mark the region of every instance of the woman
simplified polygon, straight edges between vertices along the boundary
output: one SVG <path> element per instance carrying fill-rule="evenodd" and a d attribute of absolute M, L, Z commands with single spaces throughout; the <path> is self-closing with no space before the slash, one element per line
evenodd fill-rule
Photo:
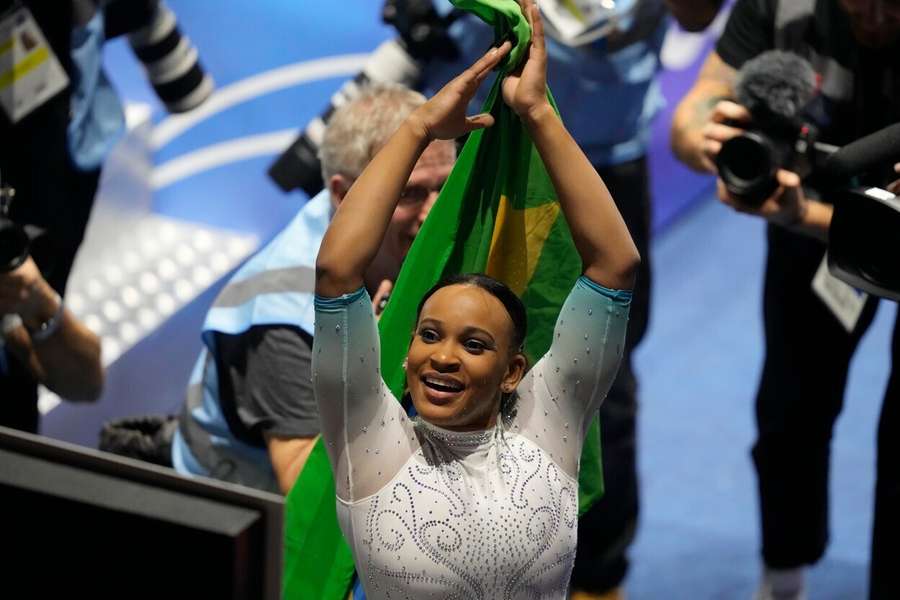
<path fill-rule="evenodd" d="M 585 269 L 563 308 L 550 351 L 526 374 L 524 306 L 506 286 L 484 276 L 462 276 L 437 285 L 422 300 L 406 364 L 408 390 L 419 417 L 410 420 L 380 379 L 379 344 L 371 303 L 363 287 L 363 273 L 374 256 L 413 166 L 432 140 L 451 139 L 494 122 L 490 115 L 465 116 L 465 109 L 480 83 L 511 49 L 508 42 L 492 50 L 411 115 L 359 177 L 340 206 L 322 243 L 316 266 L 316 329 L 313 373 L 323 432 L 335 477 L 341 525 L 369 598 L 565 598 L 576 544 L 578 463 L 585 431 L 616 372 L 624 336 L 633 275 L 640 258 L 607 189 L 551 108 L 545 94 L 546 55 L 540 17 L 532 0 L 521 3 L 534 32 L 525 64 L 503 82 L 503 98 L 525 123 L 551 177 Z"/>

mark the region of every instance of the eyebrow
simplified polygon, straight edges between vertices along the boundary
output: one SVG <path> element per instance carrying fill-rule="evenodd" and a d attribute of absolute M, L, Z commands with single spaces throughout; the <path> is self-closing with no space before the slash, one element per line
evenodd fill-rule
<path fill-rule="evenodd" d="M 474 326 L 466 326 L 463 330 L 463 334 L 480 333 L 487 337 L 491 343 L 496 343 L 493 335 L 489 332 L 481 328 Z M 419 324 L 421 326 L 430 323 L 439 326 L 443 326 L 443 322 L 438 319 L 432 317 L 422 318 Z"/>

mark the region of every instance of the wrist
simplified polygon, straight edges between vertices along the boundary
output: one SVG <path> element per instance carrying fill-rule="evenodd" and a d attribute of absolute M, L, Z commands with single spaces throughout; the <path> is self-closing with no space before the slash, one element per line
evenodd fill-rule
<path fill-rule="evenodd" d="M 778 220 L 777 224 L 787 228 L 802 227 L 808 215 L 810 208 L 810 201 L 806 199 L 802 199 L 796 203 L 796 207 L 791 213 L 784 216 Z"/>
<path fill-rule="evenodd" d="M 414 139 L 417 144 L 423 148 L 435 139 L 425 121 L 415 111 L 408 116 L 401 126 L 401 130 L 403 130 Z"/>
<path fill-rule="evenodd" d="M 30 331 L 39 330 L 41 326 L 56 315 L 60 309 L 62 302 L 60 297 L 44 280 L 39 280 L 32 285 L 28 299 L 18 312 L 26 328 Z"/>
<path fill-rule="evenodd" d="M 545 102 L 529 108 L 519 116 L 529 130 L 539 127 L 550 119 L 557 119 L 555 111 L 549 102 Z"/>

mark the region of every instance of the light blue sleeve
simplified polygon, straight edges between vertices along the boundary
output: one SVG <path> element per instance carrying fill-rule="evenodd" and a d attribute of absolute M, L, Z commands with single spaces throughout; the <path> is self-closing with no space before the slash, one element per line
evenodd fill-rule
<path fill-rule="evenodd" d="M 512 423 L 514 430 L 529 438 L 548 452 L 569 475 L 577 476 L 578 462 L 586 430 L 595 412 L 606 395 L 617 373 L 624 345 L 631 297 L 631 291 L 608 289 L 582 276 L 575 284 L 562 308 L 555 327 L 551 346 L 547 353 L 528 373 L 518 388 L 519 397 Z"/>
<path fill-rule="evenodd" d="M 336 298 L 315 298 L 316 315 L 312 362 L 314 391 L 319 411 L 322 435 L 333 470 L 338 497 L 350 503 L 375 493 L 393 478 L 419 446 L 409 419 L 382 379 L 380 371 L 380 341 L 370 298 L 365 289 Z"/>

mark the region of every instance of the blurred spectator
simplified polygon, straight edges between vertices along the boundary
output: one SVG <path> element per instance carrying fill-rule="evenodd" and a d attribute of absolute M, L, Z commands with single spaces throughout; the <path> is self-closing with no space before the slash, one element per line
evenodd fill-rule
<path fill-rule="evenodd" d="M 40 227 L 41 233 L 31 242 L 29 262 L 3 278 L 6 288 L 39 281 L 39 287 L 22 291 L 29 300 L 23 304 L 26 328 L 45 323 L 61 305 L 54 294 L 64 295 L 67 278 L 86 226 L 99 179 L 101 161 L 123 128 L 122 112 L 100 68 L 100 50 L 103 40 L 102 13 L 97 12 L 92 2 L 81 0 L 54 2 L 0 0 L 0 21 L 8 43 L 9 70 L 16 68 L 12 61 L 37 61 L 40 66 L 10 80 L 13 93 L 5 93 L 0 115 L 0 178 L 17 191 L 7 217 L 18 224 Z M 7 318 L 7 343 L 3 361 L 1 424 L 36 432 L 38 427 L 37 386 L 39 380 L 63 392 L 84 399 L 96 397 L 100 387 L 98 342 L 60 307 L 59 330 L 42 342 L 28 341 L 15 316 Z M 56 350 L 74 351 L 80 358 L 58 369 Z M 82 371 L 77 368 L 84 358 L 91 365 Z"/>

